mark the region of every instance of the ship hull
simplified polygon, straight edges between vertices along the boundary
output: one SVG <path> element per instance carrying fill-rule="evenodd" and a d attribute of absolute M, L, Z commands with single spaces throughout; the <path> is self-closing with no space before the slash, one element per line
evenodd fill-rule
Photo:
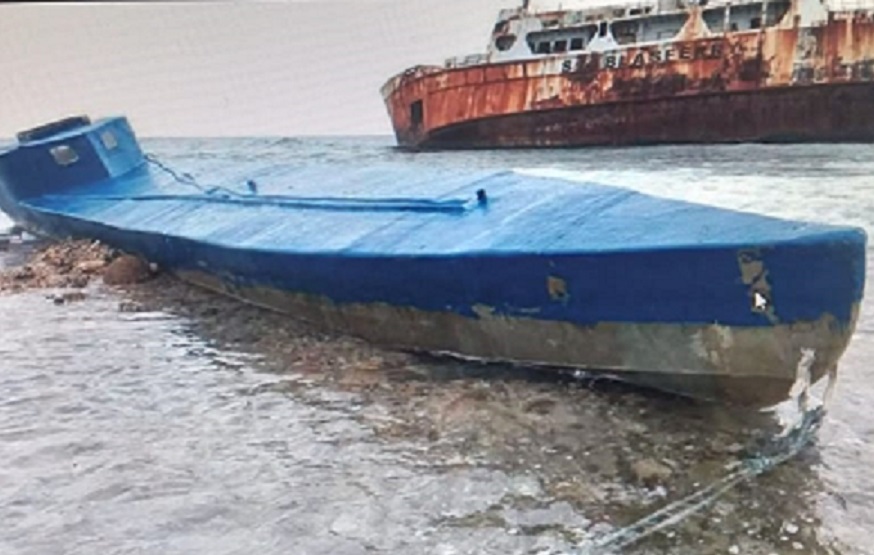
<path fill-rule="evenodd" d="M 118 118 L 69 129 L 44 139 L 26 141 L 0 155 L 0 207 L 24 228 L 49 237 L 91 238 L 142 257 L 192 283 L 311 322 L 322 329 L 357 336 L 388 347 L 447 354 L 486 361 L 584 370 L 696 398 L 766 406 L 785 398 L 806 360 L 813 380 L 834 369 L 853 334 L 864 289 L 866 235 L 861 229 L 787 221 L 644 195 L 626 189 L 504 172 L 452 172 L 401 166 L 352 168 L 336 165 L 278 169 L 257 192 L 225 188 L 199 189 L 155 161 L 148 165 L 126 120 Z M 342 196 L 325 196 L 326 191 L 344 191 Z"/>
<path fill-rule="evenodd" d="M 423 134 L 403 133 L 398 135 L 399 147 L 415 149 L 537 148 L 679 144 L 761 143 L 846 142 L 874 143 L 874 83 L 850 83 L 846 84 L 781 87 L 764 90 L 704 94 L 693 96 L 575 106 L 479 118 L 436 128 Z"/>
<path fill-rule="evenodd" d="M 526 317 L 487 316 L 467 317 L 448 311 L 422 311 L 386 303 L 344 305 L 281 288 L 243 286 L 200 271 L 180 271 L 179 277 L 188 282 L 263 307 L 305 319 L 318 327 L 353 335 L 380 345 L 403 350 L 442 354 L 465 359 L 555 369 L 576 369 L 649 388 L 706 401 L 754 406 L 769 406 L 785 400 L 799 375 L 786 371 L 786 360 L 802 361 L 793 350 L 804 343 L 817 353 L 809 370 L 812 384 L 834 369 L 854 333 L 856 314 L 850 327 L 839 329 L 830 318 L 804 324 L 754 328 L 689 324 L 612 322 L 590 327 Z M 701 364 L 702 344 L 706 346 L 709 363 Z M 718 368 L 735 368 L 736 372 L 722 371 Z"/>
<path fill-rule="evenodd" d="M 523 255 L 479 258 L 462 265 L 456 257 L 405 261 L 388 259 L 383 256 L 355 257 L 242 249 L 176 235 L 125 228 L 54 211 L 28 209 L 27 228 L 47 238 L 90 238 L 144 257 L 187 283 L 307 322 L 317 329 L 353 336 L 387 348 L 448 356 L 476 362 L 499 363 L 558 371 L 573 370 L 702 401 L 757 407 L 772 406 L 786 399 L 801 376 L 798 372 L 807 352 L 813 355 L 806 378 L 812 384 L 834 371 L 855 332 L 860 302 L 843 307 L 845 317 L 830 313 L 785 323 L 773 322 L 754 326 L 703 322 L 666 315 L 643 316 L 654 307 L 628 306 L 626 318 L 608 317 L 594 323 L 544 318 L 545 308 L 512 315 L 484 303 L 467 312 L 451 308 L 460 298 L 434 299 L 447 308 L 419 308 L 387 291 L 399 282 L 414 281 L 424 289 L 443 290 L 450 275 L 465 289 L 489 283 L 495 295 L 502 298 L 520 284 L 502 277 L 521 273 L 520 268 L 556 265 L 557 257 Z M 563 265 L 588 269 L 599 265 L 613 275 L 629 267 L 648 273 L 647 280 L 664 281 L 656 267 L 687 268 L 709 265 L 701 260 L 721 258 L 718 252 L 682 251 L 654 253 L 633 252 L 617 256 L 581 256 Z M 819 257 L 850 262 L 859 244 L 847 235 L 782 256 L 803 265 Z M 372 281 L 379 283 L 381 300 L 348 300 L 348 291 Z M 715 262 L 711 269 L 682 271 L 686 280 L 713 282 L 720 270 Z M 822 284 L 839 278 L 838 271 L 830 271 Z M 680 287 L 676 294 L 699 295 L 694 291 Z M 629 285 L 615 280 L 616 289 L 631 289 Z M 319 282 L 321 291 L 313 293 L 310 283 Z M 491 280 L 478 276 L 500 276 Z"/>

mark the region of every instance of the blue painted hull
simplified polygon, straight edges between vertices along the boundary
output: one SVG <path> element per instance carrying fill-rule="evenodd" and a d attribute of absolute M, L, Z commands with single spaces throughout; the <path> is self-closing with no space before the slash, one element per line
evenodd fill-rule
<path fill-rule="evenodd" d="M 0 156 L 0 207 L 26 228 L 55 237 L 91 237 L 141 255 L 191 281 L 272 308 L 284 310 L 324 326 L 397 347 L 445 352 L 476 358 L 607 371 L 627 379 L 698 397 L 723 397 L 760 404 L 775 401 L 791 386 L 803 350 L 815 350 L 814 379 L 834 367 L 852 334 L 864 285 L 866 235 L 859 229 L 785 221 L 642 195 L 628 190 L 499 172 L 444 175 L 437 171 L 392 167 L 367 168 L 307 167 L 279 172 L 255 194 L 242 187 L 201 191 L 147 163 L 126 120 L 117 117 L 24 143 Z M 50 153 L 60 145 L 75 149 L 77 161 L 65 164 Z"/>

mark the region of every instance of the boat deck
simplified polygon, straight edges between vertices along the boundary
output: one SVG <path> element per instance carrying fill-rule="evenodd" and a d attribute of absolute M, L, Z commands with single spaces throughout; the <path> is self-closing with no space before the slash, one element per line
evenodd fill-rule
<path fill-rule="evenodd" d="M 480 172 L 453 176 L 423 172 L 421 168 L 373 167 L 363 169 L 330 167 L 287 169 L 258 184 L 259 194 L 250 194 L 244 186 L 221 188 L 208 193 L 142 169 L 125 177 L 27 201 L 30 206 L 44 212 L 57 212 L 140 231 L 173 234 L 236 248 L 392 256 L 535 252 L 546 253 L 595 253 L 685 248 L 746 247 L 765 244 L 806 243 L 857 232 L 826 225 L 794 222 L 645 195 L 631 190 L 546 177 L 534 177 L 510 171 Z M 487 195 L 484 204 L 476 198 L 481 189 Z"/>

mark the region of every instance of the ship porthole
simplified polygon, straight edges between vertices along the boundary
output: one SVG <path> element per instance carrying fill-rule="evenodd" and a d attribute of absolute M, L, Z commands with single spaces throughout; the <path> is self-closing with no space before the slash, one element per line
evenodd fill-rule
<path fill-rule="evenodd" d="M 68 166 L 78 161 L 79 157 L 75 150 L 69 146 L 65 145 L 58 145 L 50 149 L 50 152 L 57 164 L 63 166 Z"/>
<path fill-rule="evenodd" d="M 516 35 L 509 34 L 498 36 L 495 40 L 495 47 L 500 51 L 506 51 L 510 49 L 514 45 L 517 38 Z"/>

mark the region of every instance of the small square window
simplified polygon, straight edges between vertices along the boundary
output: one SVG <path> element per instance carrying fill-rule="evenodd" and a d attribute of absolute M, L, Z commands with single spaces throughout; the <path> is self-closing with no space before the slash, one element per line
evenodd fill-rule
<path fill-rule="evenodd" d="M 104 147 L 108 150 L 115 149 L 118 145 L 117 140 L 112 131 L 106 130 L 101 133 L 100 137 Z"/>
<path fill-rule="evenodd" d="M 570 46 L 570 50 L 574 51 L 578 50 L 582 50 L 584 47 L 584 39 L 580 37 L 571 39 Z"/>
<path fill-rule="evenodd" d="M 67 166 L 77 162 L 79 158 L 74 149 L 66 145 L 60 145 L 49 149 L 56 163 L 62 166 Z"/>
<path fill-rule="evenodd" d="M 555 42 L 553 52 L 559 53 L 561 52 L 565 52 L 567 49 L 567 41 L 565 40 L 559 40 Z"/>

